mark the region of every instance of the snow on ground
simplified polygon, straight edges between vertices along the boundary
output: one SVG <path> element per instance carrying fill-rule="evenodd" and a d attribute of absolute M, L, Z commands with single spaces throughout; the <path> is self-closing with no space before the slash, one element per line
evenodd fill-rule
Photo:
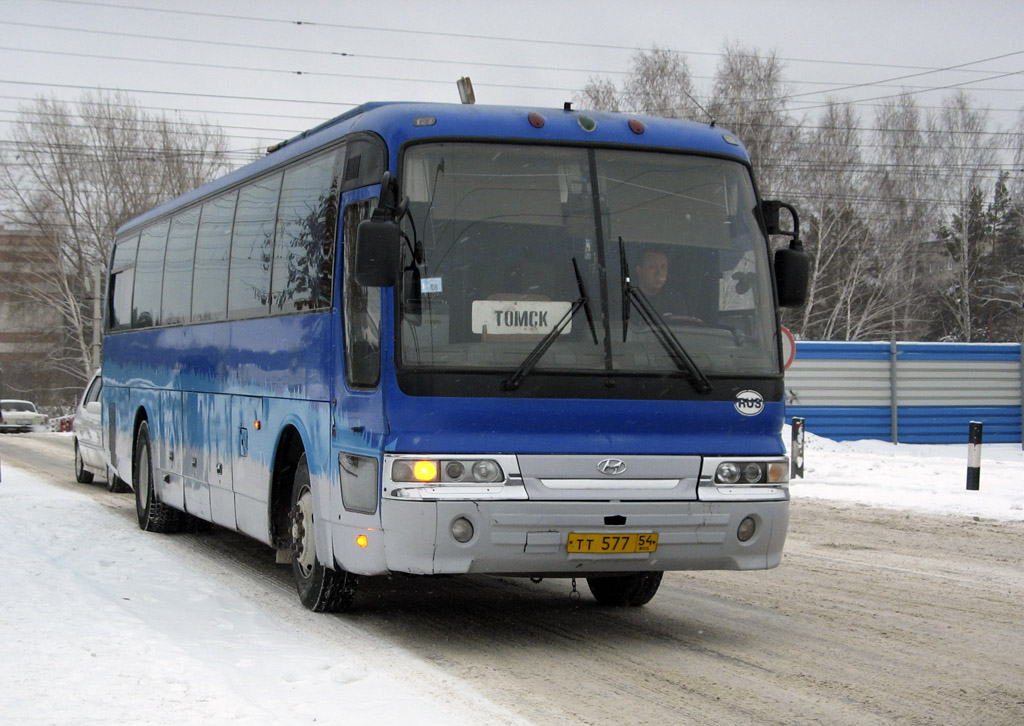
<path fill-rule="evenodd" d="M 0 718 L 5 723 L 30 724 L 273 724 L 517 724 L 523 721 L 396 646 L 367 636 L 343 619 L 306 613 L 293 594 L 273 592 L 249 573 L 216 570 L 170 538 L 143 536 L 93 498 L 4 466 L 0 490 Z M 792 496 L 820 498 L 985 518 L 1024 520 L 1024 453 L 1019 445 L 984 445 L 980 491 L 966 491 L 967 446 L 894 445 L 875 441 L 838 443 L 807 434 L 805 478 L 792 481 Z"/>
<path fill-rule="evenodd" d="M 342 620 L 305 612 L 294 593 L 263 592 L 268 586 L 241 573 L 233 576 L 187 557 L 173 539 L 147 536 L 85 494 L 59 487 L 4 465 L 0 495 L 0 722 L 14 724 L 281 724 L 518 724 L 524 722 L 399 648 L 370 638 Z"/>
<path fill-rule="evenodd" d="M 791 481 L 791 493 L 794 499 L 809 497 L 854 502 L 887 507 L 1006 520 L 1024 520 L 1024 450 L 1020 444 L 983 444 L 979 491 L 966 490 L 968 444 L 944 445 L 895 444 L 871 440 L 848 442 L 836 442 L 807 433 L 805 440 L 805 476 Z M 783 434 L 788 446 L 790 435 L 788 427 Z"/>

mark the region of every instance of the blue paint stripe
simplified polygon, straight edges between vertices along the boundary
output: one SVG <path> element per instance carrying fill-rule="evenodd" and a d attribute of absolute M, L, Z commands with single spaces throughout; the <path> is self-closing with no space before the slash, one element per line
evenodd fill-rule
<path fill-rule="evenodd" d="M 1021 346 L 1016 344 L 903 343 L 897 343 L 897 357 L 899 361 L 922 360 L 953 360 L 986 362 L 997 361 L 1021 361 Z M 808 341 L 798 341 L 796 345 L 796 360 L 888 360 L 890 356 L 890 342 Z"/>
<path fill-rule="evenodd" d="M 991 443 L 1016 443 L 1021 441 L 1021 409 L 1014 406 L 985 407 L 981 406 L 899 406 L 898 411 L 899 441 L 907 443 L 966 443 L 970 421 L 977 420 L 984 424 L 984 441 Z M 855 407 L 787 406 L 787 422 L 791 422 L 793 416 L 805 417 L 807 430 L 815 434 L 839 441 L 867 439 L 891 440 L 890 410 L 887 406 Z"/>

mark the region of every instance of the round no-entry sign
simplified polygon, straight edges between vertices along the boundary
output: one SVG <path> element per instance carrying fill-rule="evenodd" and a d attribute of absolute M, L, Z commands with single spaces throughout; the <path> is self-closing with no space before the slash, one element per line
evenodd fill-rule
<path fill-rule="evenodd" d="M 782 340 L 783 366 L 784 370 L 789 368 L 795 359 L 796 347 L 794 336 L 785 326 L 780 326 Z"/>

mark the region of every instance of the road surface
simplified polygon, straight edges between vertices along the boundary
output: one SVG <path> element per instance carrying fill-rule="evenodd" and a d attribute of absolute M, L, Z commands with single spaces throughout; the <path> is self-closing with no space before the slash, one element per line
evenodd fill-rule
<path fill-rule="evenodd" d="M 570 582 L 476 577 L 424 578 L 397 576 L 364 583 L 354 613 L 313 619 L 309 638 L 330 638 L 343 625 L 410 651 L 493 701 L 535 724 L 639 726 L 643 724 L 1024 724 L 1024 523 L 943 516 L 796 499 L 783 565 L 771 571 L 668 573 L 656 598 L 644 608 L 610 609 L 597 606 L 581 581 L 579 598 L 571 597 Z M 174 536 L 175 544 L 213 578 L 226 578 L 242 592 L 255 577 L 263 585 L 261 597 L 298 604 L 287 567 L 275 566 L 269 549 L 222 529 L 210 533 Z M 1 466 L 16 466 L 57 484 L 85 492 L 123 517 L 124 527 L 136 527 L 133 495 L 108 493 L 104 483 L 81 485 L 74 483 L 71 442 L 67 434 L 0 435 Z"/>

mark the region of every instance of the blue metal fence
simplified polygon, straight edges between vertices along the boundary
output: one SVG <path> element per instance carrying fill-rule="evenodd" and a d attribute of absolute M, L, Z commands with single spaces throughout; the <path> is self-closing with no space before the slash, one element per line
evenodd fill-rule
<path fill-rule="evenodd" d="M 1022 410 L 1024 406 L 1024 366 L 1020 344 L 976 344 L 798 341 L 794 363 L 786 374 L 787 421 L 796 416 L 804 417 L 809 432 L 837 440 L 876 439 L 913 443 L 966 443 L 970 420 L 983 421 L 985 442 L 997 443 L 1022 442 Z"/>

